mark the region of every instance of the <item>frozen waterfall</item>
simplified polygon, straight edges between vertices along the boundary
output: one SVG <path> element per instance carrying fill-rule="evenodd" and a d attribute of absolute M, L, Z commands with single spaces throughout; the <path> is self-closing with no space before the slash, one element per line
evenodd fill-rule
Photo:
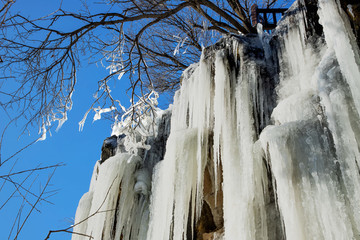
<path fill-rule="evenodd" d="M 275 30 L 270 34 L 261 31 L 256 35 L 226 37 L 212 47 L 204 49 L 200 62 L 191 66 L 183 73 L 181 89 L 176 93 L 173 106 L 169 110 L 159 113 L 157 120 L 157 134 L 145 141 L 151 148 L 142 148 L 135 152 L 127 152 L 119 139 L 116 154 L 95 167 L 89 190 L 80 201 L 75 220 L 73 240 L 88 239 L 89 235 L 98 240 L 122 239 L 143 240 L 181 240 L 185 239 L 224 240 L 251 239 L 288 240 L 341 240 L 360 239 L 360 66 L 359 49 L 347 17 L 334 0 L 319 0 L 315 9 L 302 1 L 296 2 L 288 11 Z"/>

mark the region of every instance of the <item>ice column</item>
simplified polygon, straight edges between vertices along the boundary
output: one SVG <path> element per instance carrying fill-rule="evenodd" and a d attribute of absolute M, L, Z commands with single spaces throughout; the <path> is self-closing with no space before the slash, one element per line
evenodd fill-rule
<path fill-rule="evenodd" d="M 353 51 L 348 37 L 349 31 L 342 22 L 339 11 L 335 1 L 320 1 L 320 19 L 324 29 L 326 44 L 320 40 L 308 39 L 301 23 L 301 18 L 298 19 L 299 25 L 292 24 L 288 30 L 285 37 L 280 36 L 280 82 L 278 90 L 279 96 L 278 105 L 274 110 L 272 116 L 275 126 L 269 126 L 260 134 L 260 139 L 273 175 L 275 191 L 281 216 L 283 221 L 287 239 L 357 239 L 359 235 L 360 214 L 359 207 L 360 179 L 358 161 L 359 157 L 359 125 L 358 102 L 360 98 L 358 89 L 360 76 L 357 60 Z"/>
<path fill-rule="evenodd" d="M 198 67 L 194 65 L 187 70 L 191 72 L 194 71 L 188 79 L 184 79 L 182 87 L 175 97 L 171 122 L 171 132 L 167 144 L 164 160 L 157 165 L 153 178 L 153 186 L 150 211 L 151 215 L 147 239 L 167 240 L 169 239 L 178 240 L 186 239 L 188 222 L 193 223 L 199 217 L 202 206 L 203 176 L 208 154 L 208 141 L 211 111 L 211 75 L 210 68 L 202 58 Z"/>
<path fill-rule="evenodd" d="M 233 40 L 226 39 L 228 44 L 226 49 L 210 53 L 209 59 L 202 59 L 198 67 L 188 69 L 190 77 L 183 79 L 182 87 L 176 95 L 173 108 L 172 127 L 164 160 L 158 164 L 153 180 L 153 189 L 150 210 L 151 214 L 147 239 L 179 240 L 192 238 L 191 233 L 194 229 L 189 230 L 187 226 L 194 226 L 201 212 L 204 171 L 208 161 L 214 161 L 214 176 L 222 175 L 223 179 L 222 189 L 215 190 L 223 192 L 223 199 L 225 239 L 238 239 L 240 235 L 244 239 L 267 239 L 267 228 L 264 197 L 266 181 L 266 175 L 261 158 L 257 157 L 260 153 L 254 153 L 254 143 L 256 139 L 254 104 L 258 104 L 258 94 L 260 68 L 256 62 L 243 56 L 243 50 L 237 39 Z M 213 147 L 214 159 L 209 159 L 209 151 Z M 213 142 L 213 146 L 209 146 L 209 142 Z M 214 66 L 209 65 L 214 60 Z M 208 140 L 212 137 L 213 141 Z"/>
<path fill-rule="evenodd" d="M 75 218 L 75 224 L 73 230 L 72 240 L 79 240 L 84 239 L 84 235 L 91 236 L 95 239 L 120 239 L 121 235 L 123 240 L 134 239 L 135 235 L 137 240 L 146 239 L 147 225 L 149 212 L 148 207 L 149 202 L 147 194 L 150 189 L 148 173 L 139 171 L 137 169 L 141 161 L 139 156 L 124 153 L 120 153 L 111 157 L 101 164 L 96 163 L 90 186 L 89 192 L 84 195 L 80 201 Z"/>

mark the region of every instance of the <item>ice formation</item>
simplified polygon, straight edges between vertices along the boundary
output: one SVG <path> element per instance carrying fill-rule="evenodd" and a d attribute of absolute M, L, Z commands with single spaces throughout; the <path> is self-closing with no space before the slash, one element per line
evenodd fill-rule
<path fill-rule="evenodd" d="M 160 114 L 157 120 L 157 135 L 149 138 L 146 143 L 152 148 L 130 153 L 119 146 L 117 154 L 102 163 L 96 164 L 89 191 L 80 201 L 75 220 L 74 232 L 100 239 L 174 240 L 193 239 L 233 240 L 238 239 L 289 239 L 293 240 L 324 239 L 360 239 L 360 64 L 359 51 L 349 23 L 344 13 L 333 0 L 320 0 L 315 10 L 300 0 L 294 4 L 271 35 L 259 31 L 258 35 L 227 37 L 211 47 L 204 50 L 200 62 L 191 66 L 184 72 L 181 89 L 176 93 L 172 109 Z M 73 234 L 73 240 L 85 239 L 83 235 Z"/>

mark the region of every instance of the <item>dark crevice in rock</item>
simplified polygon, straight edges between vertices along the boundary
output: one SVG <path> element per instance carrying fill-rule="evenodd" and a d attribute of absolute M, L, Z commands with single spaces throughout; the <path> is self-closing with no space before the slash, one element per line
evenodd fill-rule
<path fill-rule="evenodd" d="M 360 47 L 360 4 L 359 0 L 340 0 L 340 4 L 342 8 L 346 14 L 350 22 L 351 26 L 356 38 L 359 49 Z"/>
<path fill-rule="evenodd" d="M 121 195 L 121 189 L 119 186 L 120 189 L 119 189 L 117 198 L 116 203 L 116 207 L 114 213 L 114 217 L 115 215 L 114 219 L 113 226 L 111 230 L 111 233 L 112 239 L 115 239 L 117 223 L 117 217 L 120 210 L 119 208 L 119 204 Z M 121 184 L 120 185 L 121 187 Z"/>
<path fill-rule="evenodd" d="M 145 152 L 144 163 L 144 167 L 150 171 L 148 172 L 153 172 L 153 168 L 159 161 L 163 160 L 165 154 L 166 148 L 166 143 L 170 133 L 171 123 L 171 111 L 167 111 L 161 116 L 161 120 L 158 123 L 157 127 L 158 131 L 154 137 L 151 137 L 147 139 L 146 144 L 150 145 L 152 147 L 147 151 Z"/>
<path fill-rule="evenodd" d="M 207 203 L 205 202 L 207 201 L 203 201 L 203 204 L 200 218 L 197 223 L 196 228 L 196 235 L 194 239 L 201 240 L 203 240 L 203 234 L 212 232 L 216 230 L 216 227 L 211 210 L 211 209 Z"/>
<path fill-rule="evenodd" d="M 304 1 L 305 9 L 307 9 L 303 12 L 305 13 L 306 24 L 307 38 L 314 37 L 314 35 L 321 36 L 323 35 L 323 28 L 321 24 L 319 23 L 318 6 L 318 0 L 306 0 Z"/>

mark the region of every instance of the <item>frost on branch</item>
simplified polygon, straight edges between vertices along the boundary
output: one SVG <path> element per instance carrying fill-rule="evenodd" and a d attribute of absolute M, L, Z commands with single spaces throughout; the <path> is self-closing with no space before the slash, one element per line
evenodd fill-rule
<path fill-rule="evenodd" d="M 110 65 L 106 67 L 110 72 L 110 74 L 117 74 L 118 76 L 118 80 L 120 80 L 124 74 L 125 73 L 124 69 L 123 58 L 122 60 L 123 48 L 123 43 L 120 43 L 116 50 L 114 51 L 109 53 L 105 56 L 106 60 L 110 60 L 111 61 Z"/>
<path fill-rule="evenodd" d="M 116 119 L 112 129 L 112 135 L 118 135 L 125 134 L 126 136 L 124 144 L 126 151 L 130 153 L 137 154 L 139 148 L 148 150 L 151 147 L 145 144 L 147 137 L 155 135 L 156 131 L 156 126 L 154 120 L 156 119 L 157 113 L 160 110 L 157 108 L 158 102 L 158 92 L 153 91 L 143 96 L 135 103 L 130 106 L 121 117 L 121 120 Z"/>
<path fill-rule="evenodd" d="M 68 119 L 67 114 L 72 108 L 73 103 L 72 101 L 72 97 L 73 91 L 72 89 L 67 97 L 62 96 L 59 100 L 58 106 L 55 110 L 47 111 L 46 110 L 45 116 L 42 117 L 42 121 L 39 125 L 39 130 L 38 134 L 41 135 L 38 139 L 37 141 L 42 141 L 46 140 L 47 133 L 52 125 L 53 122 L 58 122 L 58 125 L 56 129 L 57 132 Z"/>

